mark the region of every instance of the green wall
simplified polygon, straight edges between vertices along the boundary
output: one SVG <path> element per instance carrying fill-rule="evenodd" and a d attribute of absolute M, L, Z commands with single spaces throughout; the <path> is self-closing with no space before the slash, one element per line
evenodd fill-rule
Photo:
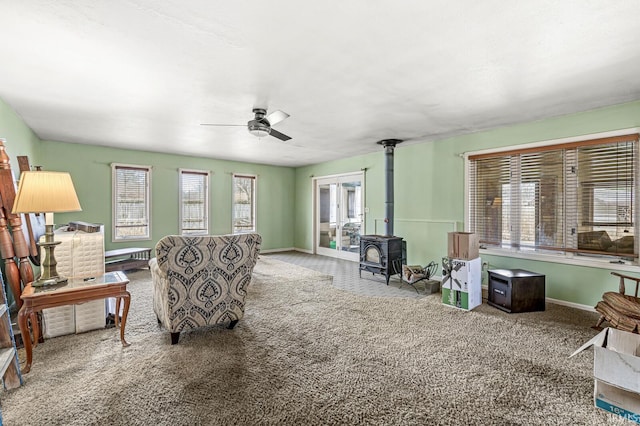
<path fill-rule="evenodd" d="M 433 259 L 438 263 L 446 252 L 446 233 L 455 229 L 463 230 L 464 214 L 464 161 L 460 154 L 466 152 L 596 133 L 640 126 L 640 101 L 581 113 L 506 127 L 435 141 L 398 146 L 395 151 L 394 165 L 395 173 L 395 234 L 402 236 L 407 240 L 409 263 L 426 264 Z M 358 171 L 366 167 L 365 206 L 370 209 L 366 217 L 366 233 L 384 232 L 381 221 L 384 216 L 384 153 L 382 147 L 375 153 L 296 169 L 296 208 L 295 247 L 312 251 L 312 176 L 321 176 Z M 617 280 L 608 273 L 615 268 L 602 269 L 495 256 L 482 256 L 491 268 L 524 268 L 547 274 L 547 297 L 585 305 L 595 305 L 604 291 L 617 290 Z"/>
<path fill-rule="evenodd" d="M 49 170 L 65 170 L 71 172 L 83 208 L 82 212 L 56 215 L 57 224 L 75 220 L 104 223 L 106 249 L 130 246 L 152 246 L 162 236 L 178 232 L 178 168 L 212 170 L 210 225 L 212 234 L 231 232 L 231 172 L 258 174 L 258 230 L 264 237 L 264 250 L 294 248 L 313 251 L 312 218 L 312 178 L 317 177 L 365 170 L 365 204 L 369 211 L 365 217 L 366 233 L 382 233 L 384 212 L 384 150 L 377 145 L 374 153 L 296 169 L 236 162 L 40 140 L 8 105 L 0 99 L 0 137 L 5 137 L 13 168 L 17 169 L 16 155 L 28 155 L 32 165 L 42 165 Z M 446 252 L 446 233 L 455 229 L 463 231 L 464 211 L 464 164 L 461 153 L 640 126 L 640 101 L 592 111 L 496 129 L 435 141 L 399 145 L 395 152 L 395 234 L 404 236 L 408 245 L 409 263 L 425 264 L 432 260 L 439 261 Z M 111 162 L 152 166 L 152 240 L 143 242 L 111 243 Z M 604 291 L 615 290 L 618 282 L 608 272 L 616 268 L 585 267 L 497 256 L 482 255 L 491 268 L 523 268 L 545 273 L 547 277 L 547 297 L 579 304 L 594 305 Z"/>
<path fill-rule="evenodd" d="M 5 145 L 6 151 L 10 158 L 10 164 L 14 173 L 15 178 L 19 179 L 19 171 L 18 167 L 17 156 L 28 156 L 31 163 L 39 161 L 38 152 L 40 140 L 34 133 L 23 121 L 12 108 L 7 105 L 1 98 L 0 100 L 0 137 L 6 140 Z M 14 302 L 14 298 L 10 290 L 7 287 L 7 299 L 10 305 Z M 0 261 L 0 267 L 4 275 L 4 261 Z M 34 272 L 37 274 L 38 268 L 36 267 Z"/>
<path fill-rule="evenodd" d="M 185 168 L 207 170 L 212 172 L 210 179 L 210 234 L 231 233 L 231 210 L 232 173 L 241 173 L 257 175 L 257 230 L 263 237 L 263 250 L 293 248 L 295 199 L 295 172 L 293 168 L 272 166 L 176 155 L 165 154 L 52 141 L 41 141 L 10 106 L 0 99 L 0 138 L 5 138 L 11 164 L 18 179 L 17 156 L 28 155 L 31 165 L 41 165 L 46 170 L 67 171 L 71 173 L 83 211 L 75 213 L 57 214 L 55 218 L 56 223 L 66 223 L 71 220 L 78 220 L 105 224 L 105 249 L 135 246 L 153 247 L 163 235 L 174 234 L 179 232 L 178 187 L 179 183 L 178 168 Z M 152 238 L 148 241 L 112 243 L 111 166 L 112 162 L 120 163 L 152 166 Z"/>
<path fill-rule="evenodd" d="M 78 220 L 105 224 L 105 245 L 107 249 L 138 246 L 151 247 L 164 235 L 179 233 L 179 168 L 185 168 L 211 171 L 210 184 L 210 234 L 231 233 L 231 209 L 232 173 L 257 174 L 257 230 L 263 237 L 263 250 L 293 247 L 293 231 L 292 227 L 295 198 L 294 193 L 294 169 L 290 168 L 148 152 L 50 141 L 42 141 L 40 153 L 45 169 L 70 172 L 83 210 L 76 213 L 56 214 L 56 223 L 65 223 L 71 220 Z M 151 225 L 152 241 L 123 242 L 112 243 L 112 202 L 111 163 L 120 163 L 151 166 L 152 202 Z"/>
<path fill-rule="evenodd" d="M 17 160 L 17 156 L 28 156 L 31 164 L 36 164 L 39 160 L 38 152 L 40 140 L 34 133 L 23 121 L 10 106 L 9 106 L 0 98 L 0 138 L 6 139 L 6 150 L 10 157 L 10 163 L 17 180 L 19 176 L 19 172 Z"/>

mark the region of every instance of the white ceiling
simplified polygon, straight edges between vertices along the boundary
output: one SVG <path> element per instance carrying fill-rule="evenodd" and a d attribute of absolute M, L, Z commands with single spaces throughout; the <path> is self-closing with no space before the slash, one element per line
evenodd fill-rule
<path fill-rule="evenodd" d="M 111 146 L 280 165 L 298 166 L 382 150 L 375 142 L 386 137 L 424 141 L 640 99 L 640 0 L 482 0 L 432 0 L 428 1 L 346 0 L 305 1 L 120 0 L 71 1 L 0 0 L 0 95 L 42 139 Z M 284 110 L 292 116 L 273 128 L 294 138 L 286 143 L 271 137 L 256 139 L 242 127 L 203 127 L 200 123 L 244 123 L 253 118 L 252 107 Z"/>

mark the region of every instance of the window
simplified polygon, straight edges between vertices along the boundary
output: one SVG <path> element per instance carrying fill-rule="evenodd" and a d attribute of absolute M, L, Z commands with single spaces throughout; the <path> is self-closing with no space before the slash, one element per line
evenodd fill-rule
<path fill-rule="evenodd" d="M 481 246 L 514 252 L 553 254 L 568 257 L 593 256 L 602 257 L 608 261 L 612 258 L 637 262 L 638 250 L 634 236 L 637 232 L 637 201 L 635 195 L 638 183 L 638 134 L 617 136 L 468 156 L 469 184 L 468 196 L 469 216 L 469 230 L 478 234 Z"/>
<path fill-rule="evenodd" d="M 182 235 L 204 235 L 208 234 L 208 193 L 209 171 L 190 170 L 180 169 L 180 231 Z"/>
<path fill-rule="evenodd" d="M 116 241 L 150 239 L 150 187 L 151 167 L 117 164 L 112 164 L 113 200 L 113 240 Z"/>
<path fill-rule="evenodd" d="M 255 196 L 256 176 L 233 174 L 232 209 L 233 233 L 256 232 L 255 207 Z"/>

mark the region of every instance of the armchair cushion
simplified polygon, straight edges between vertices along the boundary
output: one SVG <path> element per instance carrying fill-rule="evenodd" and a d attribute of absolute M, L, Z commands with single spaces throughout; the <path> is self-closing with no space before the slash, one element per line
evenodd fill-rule
<path fill-rule="evenodd" d="M 261 235 L 254 233 L 247 234 L 212 236 L 179 236 L 175 235 L 163 237 L 155 246 L 156 257 L 149 262 L 153 283 L 153 307 L 159 322 L 172 333 L 203 326 L 236 322 L 243 317 L 246 293 L 259 252 L 261 241 Z"/>

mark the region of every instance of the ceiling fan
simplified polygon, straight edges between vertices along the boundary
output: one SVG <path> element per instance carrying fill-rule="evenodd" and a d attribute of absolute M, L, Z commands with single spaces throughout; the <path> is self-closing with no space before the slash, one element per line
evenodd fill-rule
<path fill-rule="evenodd" d="M 289 117 L 290 115 L 280 110 L 276 110 L 268 115 L 266 115 L 267 110 L 262 108 L 254 108 L 253 112 L 255 116 L 253 120 L 248 121 L 246 125 L 249 132 L 253 135 L 259 137 L 265 137 L 269 135 L 286 142 L 292 138 L 272 128 L 272 126 L 280 122 Z M 217 124 L 203 123 L 202 126 L 246 126 L 243 124 Z"/>

